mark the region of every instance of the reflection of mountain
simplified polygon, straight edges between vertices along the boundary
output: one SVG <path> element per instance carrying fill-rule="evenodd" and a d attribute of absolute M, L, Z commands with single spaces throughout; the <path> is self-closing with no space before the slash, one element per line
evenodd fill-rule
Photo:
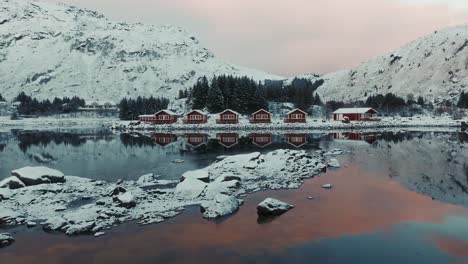
<path fill-rule="evenodd" d="M 362 163 L 370 169 L 377 171 L 379 175 L 387 175 L 409 189 L 445 202 L 468 206 L 468 143 L 466 134 L 458 133 L 420 133 L 416 134 L 404 133 L 393 134 L 383 133 L 372 147 L 362 147 L 352 146 L 354 154 L 351 158 L 353 162 Z"/>

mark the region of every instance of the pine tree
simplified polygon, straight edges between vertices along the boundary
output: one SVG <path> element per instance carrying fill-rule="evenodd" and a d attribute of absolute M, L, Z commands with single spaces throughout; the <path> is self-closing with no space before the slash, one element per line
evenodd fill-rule
<path fill-rule="evenodd" d="M 4 97 L 0 94 L 0 101 L 6 101 Z"/>
<path fill-rule="evenodd" d="M 315 93 L 314 102 L 313 100 L 313 105 L 317 105 L 322 106 L 323 104 L 323 103 L 318 93 Z"/>
<path fill-rule="evenodd" d="M 423 97 L 421 96 L 419 96 L 417 100 L 417 104 L 421 106 L 424 106 L 425 102 Z"/>
<path fill-rule="evenodd" d="M 468 94 L 465 94 L 463 91 L 460 95 L 459 102 L 458 100 L 457 106 L 461 108 L 468 108 Z"/>
<path fill-rule="evenodd" d="M 209 112 L 214 113 L 221 112 L 224 108 L 224 98 L 221 90 L 218 86 L 217 84 L 217 80 L 213 79 L 207 96 L 207 108 Z"/>

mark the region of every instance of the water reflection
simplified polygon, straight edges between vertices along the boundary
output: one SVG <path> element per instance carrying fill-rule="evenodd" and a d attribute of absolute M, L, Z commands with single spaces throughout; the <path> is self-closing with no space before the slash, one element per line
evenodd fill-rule
<path fill-rule="evenodd" d="M 167 146 L 168 145 L 177 141 L 177 135 L 173 134 L 165 134 L 157 133 L 159 134 L 155 134 L 151 135 L 151 137 L 155 143 L 163 147 Z"/>
<path fill-rule="evenodd" d="M 334 133 L 334 139 L 337 140 L 345 140 L 362 141 L 372 144 L 376 142 L 377 140 L 378 133 Z"/>
<path fill-rule="evenodd" d="M 219 133 L 221 134 L 217 134 L 216 137 L 221 145 L 227 148 L 230 148 L 238 144 L 239 142 L 239 134 L 235 133 Z"/>
<path fill-rule="evenodd" d="M 192 134 L 185 134 L 184 138 L 185 138 L 187 144 L 195 148 L 199 147 L 202 145 L 206 145 L 208 141 L 208 135 L 204 134 L 196 133 Z"/>
<path fill-rule="evenodd" d="M 297 148 L 299 148 L 307 144 L 307 135 L 305 134 L 286 134 L 285 137 L 287 141 L 287 143 Z"/>
<path fill-rule="evenodd" d="M 252 141 L 253 144 L 261 148 L 263 148 L 273 143 L 272 138 L 272 134 L 261 134 L 253 133 L 255 134 L 250 134 L 249 136 Z"/>

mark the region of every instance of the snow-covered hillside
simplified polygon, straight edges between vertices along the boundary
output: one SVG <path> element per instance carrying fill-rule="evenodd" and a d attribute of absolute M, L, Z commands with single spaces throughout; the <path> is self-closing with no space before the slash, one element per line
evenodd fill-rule
<path fill-rule="evenodd" d="M 456 101 L 462 91 L 468 91 L 468 25 L 464 25 L 439 31 L 411 43 L 394 52 L 374 58 L 352 70 L 336 72 L 323 76 L 325 83 L 317 90 L 324 100 L 339 100 L 348 101 L 362 100 L 373 94 L 385 94 L 391 92 L 405 98 L 408 94 L 412 94 L 416 97 L 422 96 L 436 103 L 446 100 Z"/>
<path fill-rule="evenodd" d="M 99 13 L 74 7 L 26 0 L 1 0 L 0 8 L 0 93 L 10 100 L 21 91 L 38 98 L 45 98 L 77 95 L 89 100 L 117 100 L 121 98 L 141 95 L 146 96 L 150 95 L 172 97 L 177 96 L 179 89 L 191 87 L 199 77 L 226 74 L 241 76 L 249 76 L 257 80 L 276 79 L 280 77 L 223 62 L 202 46 L 196 38 L 179 27 L 120 23 L 109 20 Z"/>

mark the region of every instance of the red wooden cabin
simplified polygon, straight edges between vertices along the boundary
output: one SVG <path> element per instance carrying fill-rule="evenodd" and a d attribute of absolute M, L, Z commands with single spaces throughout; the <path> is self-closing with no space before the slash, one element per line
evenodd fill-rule
<path fill-rule="evenodd" d="M 186 134 L 185 136 L 187 144 L 191 145 L 193 147 L 198 147 L 202 145 L 207 143 L 208 137 L 206 134 L 201 134 L 195 133 L 197 134 Z"/>
<path fill-rule="evenodd" d="M 176 141 L 177 140 L 177 136 L 173 134 L 165 134 L 157 133 L 159 134 L 154 134 L 151 136 L 155 143 L 163 147 L 168 145 Z"/>
<path fill-rule="evenodd" d="M 207 113 L 204 112 L 200 110 L 191 110 L 193 111 L 189 112 L 183 120 L 183 123 L 186 124 L 202 124 L 207 122 L 208 117 Z"/>
<path fill-rule="evenodd" d="M 288 144 L 289 144 L 297 148 L 301 147 L 307 143 L 307 135 L 305 134 L 287 134 L 284 136 L 286 136 Z"/>
<path fill-rule="evenodd" d="M 271 113 L 263 109 L 261 109 L 252 114 L 252 116 L 250 120 L 250 123 L 271 123 Z"/>
<path fill-rule="evenodd" d="M 221 124 L 236 124 L 239 122 L 239 118 L 240 114 L 232 110 L 228 109 L 226 110 L 225 110 L 219 114 L 219 118 L 217 120 L 216 118 L 216 123 Z"/>
<path fill-rule="evenodd" d="M 220 144 L 225 147 L 228 148 L 238 144 L 239 142 L 239 135 L 235 133 L 220 133 L 222 134 L 217 134 L 217 139 L 218 139 Z"/>
<path fill-rule="evenodd" d="M 169 110 L 162 110 L 153 115 L 141 115 L 140 114 L 139 119 L 141 122 L 145 122 L 157 124 L 169 124 L 177 122 L 177 115 L 173 112 Z"/>
<path fill-rule="evenodd" d="M 252 141 L 252 143 L 262 148 L 272 144 L 272 135 L 270 134 L 251 134 L 250 137 Z"/>
<path fill-rule="evenodd" d="M 381 120 L 378 117 L 378 113 L 375 109 L 371 108 L 340 108 L 333 113 L 333 119 L 336 121 L 345 121 L 343 120 L 347 119 L 350 121 L 377 121 Z"/>
<path fill-rule="evenodd" d="M 306 123 L 306 121 L 307 113 L 299 109 L 295 109 L 287 113 L 287 116 L 284 121 L 286 123 Z"/>

